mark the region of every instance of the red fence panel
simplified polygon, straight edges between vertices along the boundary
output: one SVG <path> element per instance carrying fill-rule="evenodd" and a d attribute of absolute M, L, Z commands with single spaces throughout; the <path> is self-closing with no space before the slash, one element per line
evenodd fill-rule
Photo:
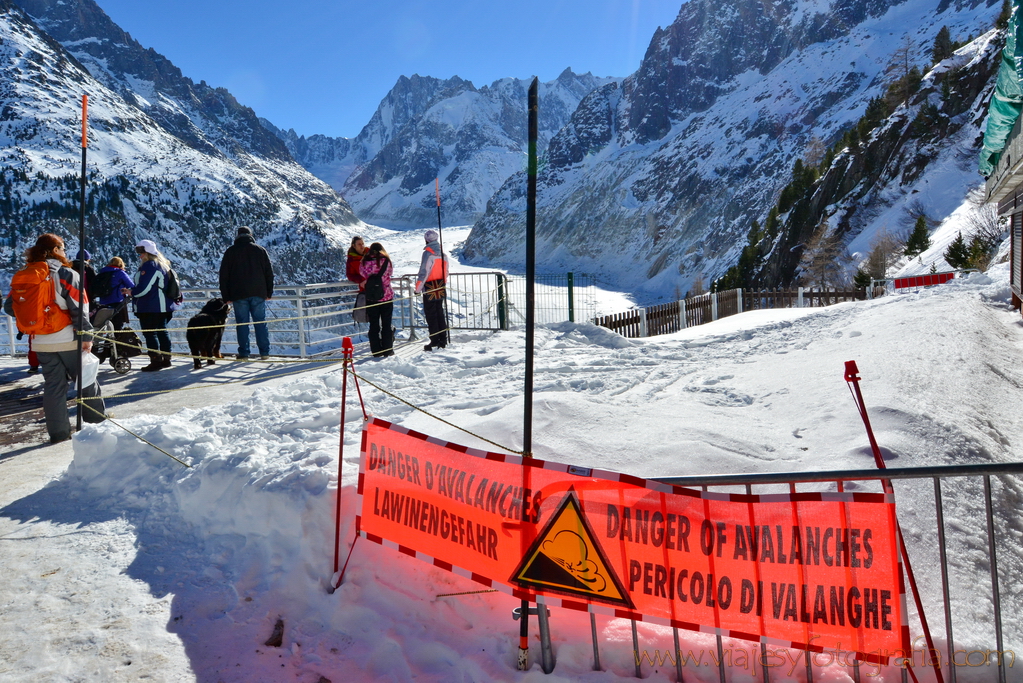
<path fill-rule="evenodd" d="M 894 289 L 914 288 L 931 286 L 945 283 L 955 278 L 955 272 L 945 272 L 925 275 L 894 279 L 893 283 Z"/>

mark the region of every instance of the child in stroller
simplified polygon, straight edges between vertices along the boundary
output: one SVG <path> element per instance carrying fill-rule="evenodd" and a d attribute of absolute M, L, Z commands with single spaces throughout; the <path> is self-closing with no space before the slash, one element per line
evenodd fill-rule
<path fill-rule="evenodd" d="M 118 374 L 125 374 L 132 369 L 130 358 L 141 354 L 141 342 L 135 331 L 124 325 L 120 330 L 115 328 L 114 321 L 127 305 L 129 300 L 127 297 L 120 302 L 109 306 L 100 306 L 92 315 L 92 324 L 96 334 L 92 348 L 92 352 L 103 362 L 109 360 L 110 364 Z"/>

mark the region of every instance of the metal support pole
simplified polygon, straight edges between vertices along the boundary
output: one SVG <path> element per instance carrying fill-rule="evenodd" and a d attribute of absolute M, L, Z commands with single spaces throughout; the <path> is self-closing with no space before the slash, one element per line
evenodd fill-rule
<path fill-rule="evenodd" d="M 743 289 L 737 289 L 737 313 L 743 313 Z"/>
<path fill-rule="evenodd" d="M 650 336 L 649 333 L 647 317 L 647 309 L 642 307 L 639 311 L 640 323 L 640 327 L 639 336 L 644 338 Z"/>
<path fill-rule="evenodd" d="M 678 627 L 673 627 L 673 640 L 675 652 L 675 662 L 677 678 L 677 683 L 684 683 L 682 668 L 680 645 L 678 631 Z"/>
<path fill-rule="evenodd" d="M 680 329 L 686 329 L 687 327 L 686 304 L 685 299 L 681 299 L 679 302 L 679 325 Z"/>
<path fill-rule="evenodd" d="M 296 299 L 296 304 L 297 320 L 299 343 L 299 353 L 300 357 L 305 358 L 307 354 L 305 330 L 305 324 L 303 304 L 303 288 L 298 288 Z"/>
<path fill-rule="evenodd" d="M 79 296 L 79 306 L 76 337 L 77 341 L 78 365 L 78 370 L 76 374 L 76 399 L 81 401 L 83 392 L 82 381 L 82 365 L 81 358 L 83 351 L 83 339 L 81 332 L 84 328 L 86 290 L 84 274 L 85 260 L 85 223 L 87 168 L 87 115 L 88 95 L 82 95 L 81 140 L 81 178 L 80 199 L 79 250 L 82 252 L 78 270 L 80 291 Z M 76 430 L 80 431 L 82 427 L 82 419 L 83 405 L 79 404 L 76 409 Z"/>
<path fill-rule="evenodd" d="M 949 588 L 944 521 L 940 477 L 933 477 L 939 548 L 939 552 L 941 568 L 943 598 L 950 679 L 951 683 L 956 683 L 956 673 L 953 661 L 954 653 L 954 645 Z"/>
<path fill-rule="evenodd" d="M 14 318 L 5 315 L 5 319 L 7 324 L 7 329 L 10 348 L 10 354 L 13 358 L 16 354 L 16 342 L 15 323 Z"/>
<path fill-rule="evenodd" d="M 526 293 L 525 369 L 523 448 L 524 458 L 532 458 L 532 439 L 535 320 L 535 232 L 536 216 L 538 120 L 538 78 L 534 78 L 528 92 L 528 137 L 526 219 L 525 251 Z M 528 600 L 522 600 L 521 609 L 520 642 L 518 656 L 518 670 L 528 670 Z M 523 487 L 529 488 L 529 468 L 523 468 Z M 524 554 L 528 547 L 528 534 L 524 534 L 522 550 Z"/>
<path fill-rule="evenodd" d="M 506 278 L 505 274 L 497 273 L 497 284 L 498 300 L 497 305 L 500 330 L 509 330 L 508 318 L 507 287 Z"/>
<path fill-rule="evenodd" d="M 556 666 L 550 635 L 549 619 L 550 615 L 549 609 L 542 603 L 538 603 L 536 611 L 541 644 L 541 667 L 545 674 L 551 674 Z"/>
<path fill-rule="evenodd" d="M 712 321 L 718 320 L 718 300 L 717 293 L 715 292 L 711 294 L 712 300 Z"/>
<path fill-rule="evenodd" d="M 804 307 L 804 287 L 799 287 L 797 291 L 797 308 L 801 308 Z"/>
<path fill-rule="evenodd" d="M 568 303 L 568 310 L 569 322 L 575 322 L 574 293 L 574 272 L 568 272 L 567 275 Z"/>
<path fill-rule="evenodd" d="M 599 654 L 596 623 L 595 614 L 591 612 L 590 615 L 591 630 L 594 656 L 594 671 L 600 671 L 601 669 Z"/>
<path fill-rule="evenodd" d="M 719 633 L 716 637 L 716 642 L 718 657 L 718 661 L 719 677 L 720 683 L 726 683 L 726 676 L 724 660 L 723 641 Z M 712 590 L 713 586 L 708 586 L 708 591 Z"/>
<path fill-rule="evenodd" d="M 1004 656 L 1000 653 L 1004 652 L 1001 613 L 1000 595 L 996 551 L 996 543 L 994 525 L 990 475 L 984 476 L 985 505 L 987 528 L 994 614 L 994 622 L 996 637 L 996 646 L 999 653 L 999 683 L 1006 683 L 1006 675 L 1004 663 Z"/>
<path fill-rule="evenodd" d="M 522 623 L 526 623 L 529 615 L 535 615 L 537 618 L 541 643 L 541 667 L 545 674 L 553 673 L 556 663 L 550 638 L 549 619 L 549 609 L 542 603 L 538 603 L 537 608 L 514 608 L 512 615 L 514 620 L 521 620 Z"/>
<path fill-rule="evenodd" d="M 635 667 L 635 672 L 636 678 L 642 678 L 641 667 L 641 659 L 639 650 L 638 633 L 635 620 L 631 620 L 631 625 L 633 644 Z"/>

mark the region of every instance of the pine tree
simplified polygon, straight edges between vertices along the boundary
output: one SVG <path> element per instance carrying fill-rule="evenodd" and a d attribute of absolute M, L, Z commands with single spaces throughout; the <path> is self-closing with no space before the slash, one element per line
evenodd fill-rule
<path fill-rule="evenodd" d="M 944 253 L 944 257 L 947 263 L 953 268 L 960 269 L 969 267 L 971 256 L 970 250 L 965 240 L 960 232 Z"/>
<path fill-rule="evenodd" d="M 1007 28 L 1012 11 L 1012 6 L 1008 0 L 1003 0 L 1001 11 L 998 18 L 996 20 L 995 26 L 1000 30 Z"/>
<path fill-rule="evenodd" d="M 934 63 L 939 62 L 952 56 L 954 50 L 949 30 L 947 26 L 942 26 L 935 39 L 932 49 L 932 59 Z"/>
<path fill-rule="evenodd" d="M 863 289 L 870 287 L 873 279 L 869 273 L 860 268 L 859 268 L 854 276 L 853 281 L 856 288 Z"/>
<path fill-rule="evenodd" d="M 925 214 L 920 214 L 915 223 L 914 228 L 906 244 L 904 254 L 910 257 L 917 256 L 928 249 L 930 245 L 927 226 L 927 220 Z"/>

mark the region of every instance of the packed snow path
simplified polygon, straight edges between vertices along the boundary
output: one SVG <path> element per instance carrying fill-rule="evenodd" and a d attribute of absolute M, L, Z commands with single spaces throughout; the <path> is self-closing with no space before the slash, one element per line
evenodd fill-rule
<path fill-rule="evenodd" d="M 517 602 L 499 593 L 440 598 L 438 594 L 478 590 L 481 586 L 371 543 L 358 543 L 343 587 L 329 596 L 341 373 L 323 367 L 271 387 L 241 390 L 237 398 L 161 416 L 120 416 L 127 426 L 194 465 L 187 470 L 111 424 L 88 428 L 74 441 L 74 460 L 63 475 L 39 489 L 12 481 L 30 469 L 36 451 L 0 452 L 0 553 L 9 578 L 0 588 L 6 635 L 0 642 L 0 678 L 17 681 L 128 680 L 242 681 L 471 680 L 628 680 L 635 675 L 629 622 L 597 617 L 604 672 L 593 672 L 588 617 L 558 609 L 551 615 L 558 665 L 552 677 L 514 672 L 517 625 L 509 615 Z M 1001 266 L 994 273 L 916 293 L 819 309 L 750 312 L 669 336 L 632 341 L 587 324 L 557 324 L 537 329 L 534 453 L 537 457 L 650 477 L 701 473 L 873 468 L 872 455 L 843 377 L 844 361 L 858 361 L 864 395 L 884 456 L 891 466 L 1020 461 L 1023 321 L 1008 305 L 1007 271 Z M 522 447 L 523 333 L 457 334 L 449 349 L 357 364 L 360 375 L 434 414 L 513 449 Z M 953 479 L 945 485 L 957 646 L 970 650 L 995 648 L 979 483 Z M 899 513 L 935 635 L 944 633 L 930 482 L 897 483 Z M 1023 568 L 1018 481 L 995 479 L 995 496 L 1006 649 L 1021 649 L 1023 601 L 1014 579 Z M 494 449 L 364 385 L 368 409 L 378 416 L 459 444 Z M 350 541 L 361 416 L 353 397 L 344 432 L 345 539 Z M 640 623 L 641 648 L 670 649 L 670 629 Z M 717 680 L 709 659 L 686 669 L 686 681 Z M 713 648 L 713 636 L 681 632 L 683 650 Z M 801 665 L 772 668 L 771 681 L 804 680 Z M 286 624 L 282 648 L 264 646 L 278 618 Z M 960 680 L 994 680 L 994 669 L 959 670 Z M 849 681 L 851 671 L 833 666 L 816 680 Z M 656 680 L 674 680 L 673 666 L 643 671 Z M 751 671 L 733 667 L 729 680 L 753 680 Z M 885 669 L 874 681 L 900 681 L 899 671 Z"/>

